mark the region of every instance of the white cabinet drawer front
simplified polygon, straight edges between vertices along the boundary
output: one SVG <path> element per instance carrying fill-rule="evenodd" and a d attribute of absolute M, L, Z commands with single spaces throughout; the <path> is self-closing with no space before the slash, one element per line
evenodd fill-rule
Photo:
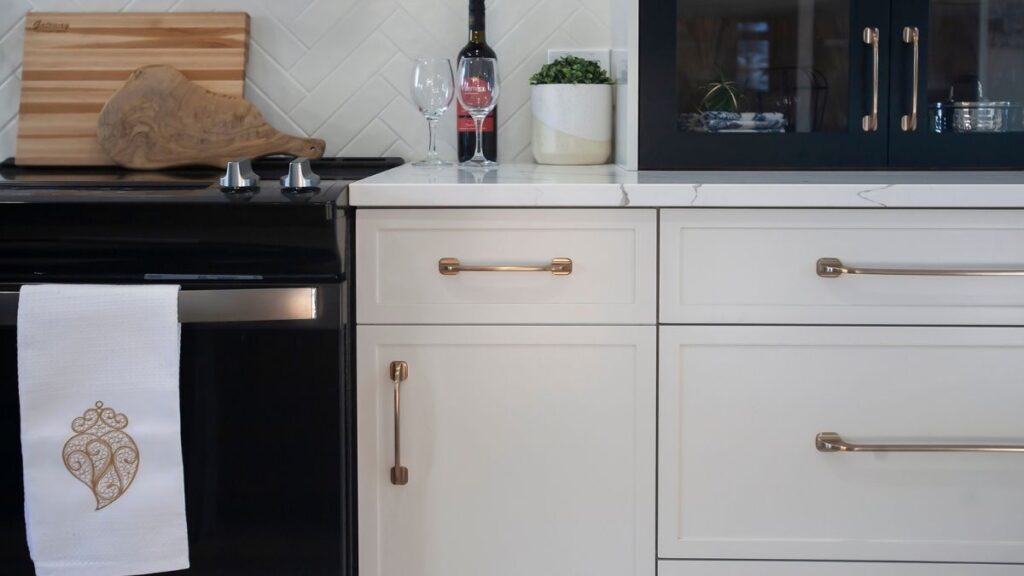
<path fill-rule="evenodd" d="M 659 429 L 659 555 L 664 558 L 906 561 L 917 562 L 1024 563 L 1024 453 L 825 453 L 815 448 L 816 434 L 834 431 L 850 442 L 887 445 L 1024 445 L 1024 328 L 796 327 L 663 327 L 660 334 Z"/>
<path fill-rule="evenodd" d="M 851 562 L 776 562 L 730 561 L 721 562 L 707 561 L 663 561 L 658 563 L 658 576 L 1024 576 L 1024 566 L 1014 565 L 988 565 L 950 564 Z"/>
<path fill-rule="evenodd" d="M 657 250 L 657 215 L 655 210 L 362 210 L 357 213 L 358 323 L 377 324 L 652 324 L 656 323 Z M 547 272 L 464 272 L 446 276 L 439 271 L 439 260 L 454 257 L 464 266 L 549 266 L 555 257 L 572 260 L 571 274 L 557 275 Z"/>
<path fill-rule="evenodd" d="M 513 576 L 652 576 L 655 570 L 656 327 L 358 327 L 358 435 L 360 575 L 365 576 L 441 576 L 464 575 Z M 409 377 L 400 384 L 400 462 L 408 471 L 408 484 L 393 485 L 390 470 L 394 463 L 394 387 L 389 370 L 392 361 L 406 361 Z"/>
<path fill-rule="evenodd" d="M 894 274 L 906 270 L 967 271 L 1024 270 L 1024 211 L 962 211 L 921 210 L 899 211 L 844 210 L 663 210 L 661 228 L 661 322 L 683 324 L 783 324 L 1024 325 L 1024 276 L 911 276 Z M 882 269 L 880 275 L 846 275 L 827 279 L 819 276 L 815 265 L 822 258 L 839 259 L 845 267 Z"/>

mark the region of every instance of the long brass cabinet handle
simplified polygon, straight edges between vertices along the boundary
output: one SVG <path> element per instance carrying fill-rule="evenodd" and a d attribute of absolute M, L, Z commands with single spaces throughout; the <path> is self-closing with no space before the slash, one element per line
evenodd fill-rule
<path fill-rule="evenodd" d="M 1024 453 L 1024 445 L 976 444 L 859 444 L 846 441 L 839 434 L 832 432 L 823 432 L 816 435 L 815 445 L 818 451 L 828 453 L 878 452 L 903 453 Z"/>
<path fill-rule="evenodd" d="M 864 132 L 873 132 L 879 129 L 880 56 L 879 54 L 880 46 L 880 34 L 878 28 L 868 27 L 863 30 L 863 42 L 872 47 L 872 89 L 871 112 L 863 117 L 862 125 Z"/>
<path fill-rule="evenodd" d="M 903 115 L 901 119 L 901 129 L 905 132 L 911 132 L 916 131 L 918 122 L 919 75 L 920 65 L 920 32 L 918 28 L 908 26 L 903 28 L 902 35 L 903 43 L 912 45 L 913 49 L 912 93 L 911 100 L 911 111 L 910 115 Z"/>
<path fill-rule="evenodd" d="M 572 274 L 573 268 L 573 261 L 568 258 L 552 258 L 550 265 L 531 266 L 525 265 L 513 265 L 503 266 L 499 265 L 483 266 L 471 266 L 463 265 L 458 258 L 441 258 L 438 265 L 441 275 L 452 276 L 457 275 L 462 272 L 547 272 L 557 276 L 566 276 Z"/>
<path fill-rule="evenodd" d="M 834 258 L 822 258 L 817 261 L 816 267 L 817 275 L 823 278 L 836 278 L 846 275 L 912 276 L 967 277 L 1007 277 L 1024 276 L 1024 269 L 967 269 L 945 268 L 938 269 L 926 268 L 881 268 L 853 267 L 845 265 L 841 260 Z"/>
<path fill-rule="evenodd" d="M 408 484 L 409 474 L 408 469 L 401 465 L 400 425 L 401 417 L 401 384 L 407 380 L 409 375 L 409 368 L 407 362 L 401 361 L 395 361 L 390 363 L 390 373 L 392 382 L 394 386 L 394 465 L 389 472 L 392 484 L 402 486 Z"/>

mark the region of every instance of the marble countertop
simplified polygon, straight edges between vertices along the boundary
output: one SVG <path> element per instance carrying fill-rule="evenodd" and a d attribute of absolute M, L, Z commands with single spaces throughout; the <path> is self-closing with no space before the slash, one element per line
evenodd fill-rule
<path fill-rule="evenodd" d="M 422 168 L 406 165 L 351 184 L 350 203 L 358 207 L 755 207 L 916 208 L 1024 208 L 1024 172 L 630 172 L 612 165 L 579 167 L 506 164 L 488 171 L 461 169 L 456 167 Z"/>

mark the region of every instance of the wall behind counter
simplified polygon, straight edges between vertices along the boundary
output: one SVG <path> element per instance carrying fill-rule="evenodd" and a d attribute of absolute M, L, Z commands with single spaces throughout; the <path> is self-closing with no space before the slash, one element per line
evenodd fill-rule
<path fill-rule="evenodd" d="M 0 0 L 0 159 L 14 155 L 25 11 L 188 11 L 227 10 L 246 11 L 252 16 L 252 43 L 247 71 L 246 94 L 277 129 L 326 139 L 328 155 L 420 157 L 426 145 L 426 124 L 410 100 L 409 87 L 414 58 L 423 55 L 455 55 L 466 42 L 467 0 Z M 545 62 L 547 48 L 607 48 L 610 44 L 610 0 L 488 0 L 488 43 L 497 50 L 504 84 L 499 104 L 499 154 L 501 161 L 530 160 L 531 115 L 529 108 L 529 76 Z M 454 112 L 447 113 L 439 147 L 443 155 L 454 159 Z"/>

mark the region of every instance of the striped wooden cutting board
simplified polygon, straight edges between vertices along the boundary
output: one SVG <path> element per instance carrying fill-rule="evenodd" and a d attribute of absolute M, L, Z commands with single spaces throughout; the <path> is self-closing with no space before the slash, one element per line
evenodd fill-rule
<path fill-rule="evenodd" d="M 249 34 L 249 15 L 244 13 L 30 13 L 26 15 L 24 53 L 16 159 L 17 165 L 32 166 L 58 165 L 81 166 L 102 166 L 114 164 L 99 146 L 96 136 L 98 116 L 104 104 L 138 67 L 157 64 L 174 66 L 195 82 L 212 91 L 241 97 L 243 93 Z"/>

